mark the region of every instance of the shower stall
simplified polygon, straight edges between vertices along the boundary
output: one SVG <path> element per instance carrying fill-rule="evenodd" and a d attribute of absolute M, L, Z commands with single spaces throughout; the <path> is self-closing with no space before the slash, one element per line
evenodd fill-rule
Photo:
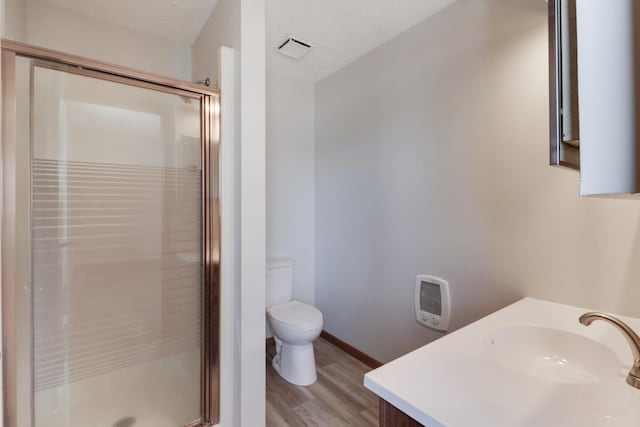
<path fill-rule="evenodd" d="M 219 94 L 214 89 L 18 43 L 2 41 L 2 331 L 3 337 L 4 427 L 159 427 L 206 426 L 216 424 L 219 414 L 218 299 L 220 259 L 218 177 L 219 125 Z"/>

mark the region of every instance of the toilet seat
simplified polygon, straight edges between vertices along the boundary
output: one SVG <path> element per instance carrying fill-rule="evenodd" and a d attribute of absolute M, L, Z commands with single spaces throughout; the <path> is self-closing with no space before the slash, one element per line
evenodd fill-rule
<path fill-rule="evenodd" d="M 323 321 L 322 313 L 315 307 L 298 301 L 291 301 L 284 303 L 270 306 L 267 311 L 272 321 L 284 325 L 291 327 L 304 328 L 314 328 L 322 325 Z"/>

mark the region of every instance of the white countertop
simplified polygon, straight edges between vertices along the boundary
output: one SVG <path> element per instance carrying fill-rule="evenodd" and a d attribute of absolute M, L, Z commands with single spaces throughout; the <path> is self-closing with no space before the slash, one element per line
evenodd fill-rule
<path fill-rule="evenodd" d="M 526 298 L 366 374 L 364 384 L 369 389 L 427 427 L 640 427 L 640 391 L 626 384 L 625 379 L 633 358 L 630 348 L 622 334 L 611 325 L 599 321 L 586 328 L 577 320 L 587 309 Z M 498 327 L 516 324 L 549 327 L 584 336 L 601 343 L 613 350 L 619 364 L 611 369 L 614 374 L 605 381 L 583 384 L 568 384 L 551 382 L 508 369 L 489 356 L 486 350 L 486 336 Z M 640 320 L 618 316 L 634 330 L 640 334 Z"/>

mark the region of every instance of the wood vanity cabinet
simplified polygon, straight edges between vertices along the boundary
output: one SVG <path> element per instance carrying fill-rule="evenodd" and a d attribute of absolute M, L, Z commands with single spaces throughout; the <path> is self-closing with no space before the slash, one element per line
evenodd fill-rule
<path fill-rule="evenodd" d="M 379 420 L 380 427 L 425 427 L 424 425 L 418 422 L 382 398 L 380 399 L 379 410 L 380 416 Z"/>

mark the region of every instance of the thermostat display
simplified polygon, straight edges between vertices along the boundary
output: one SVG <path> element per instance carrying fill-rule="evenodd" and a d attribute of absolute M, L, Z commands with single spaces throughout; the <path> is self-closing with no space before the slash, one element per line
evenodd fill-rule
<path fill-rule="evenodd" d="M 421 281 L 420 288 L 420 304 L 422 312 L 427 312 L 432 313 L 436 315 L 441 316 L 442 312 L 442 300 L 441 289 L 439 285 L 431 283 L 425 281 Z"/>
<path fill-rule="evenodd" d="M 419 323 L 436 330 L 447 331 L 450 317 L 450 307 L 449 284 L 444 280 L 432 276 L 422 275 L 416 276 L 415 289 L 415 304 L 416 318 Z"/>

